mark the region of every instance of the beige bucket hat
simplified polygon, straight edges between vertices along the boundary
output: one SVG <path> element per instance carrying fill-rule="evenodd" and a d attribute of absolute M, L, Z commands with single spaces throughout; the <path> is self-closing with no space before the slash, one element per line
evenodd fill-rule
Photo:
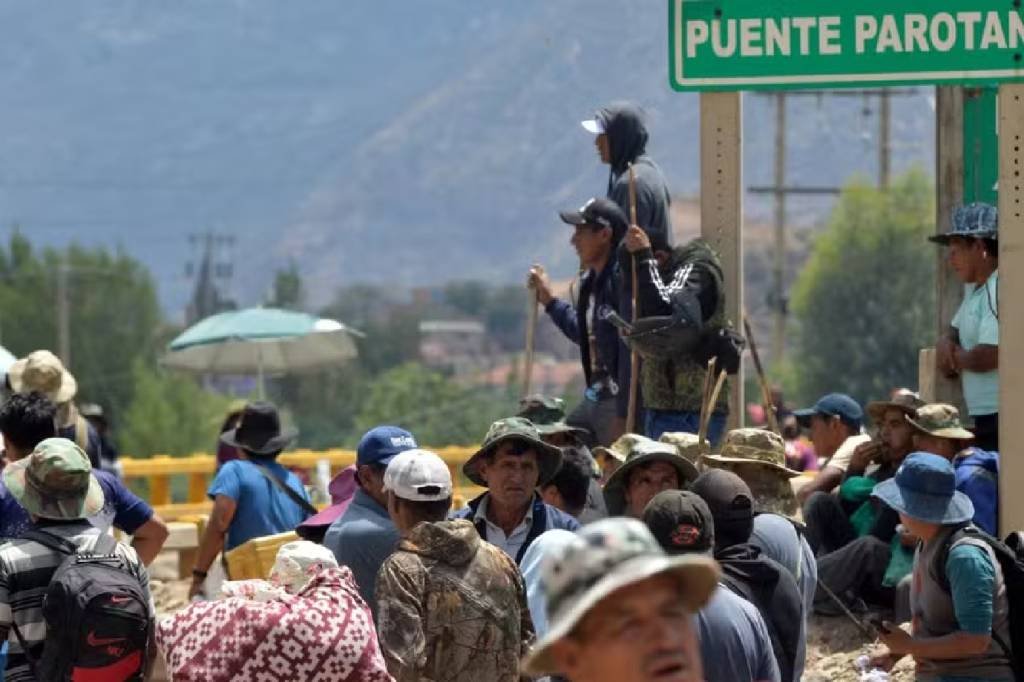
<path fill-rule="evenodd" d="M 77 393 L 77 382 L 58 357 L 48 350 L 37 350 L 12 364 L 8 371 L 8 376 L 12 390 L 17 393 L 39 392 L 53 402 L 59 405 L 71 401 Z"/>

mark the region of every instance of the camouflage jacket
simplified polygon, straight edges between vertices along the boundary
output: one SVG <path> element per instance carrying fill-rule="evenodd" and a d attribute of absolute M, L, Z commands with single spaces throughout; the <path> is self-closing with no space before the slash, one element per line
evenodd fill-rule
<path fill-rule="evenodd" d="M 499 549 L 481 540 L 471 521 L 459 520 L 419 524 L 401 541 L 396 552 L 383 563 L 377 579 L 378 629 L 380 643 L 387 665 L 396 682 L 477 682 L 482 680 L 505 682 L 520 681 L 519 662 L 533 640 L 534 632 L 526 600 L 523 580 L 516 565 Z"/>
<path fill-rule="evenodd" d="M 674 250 L 670 260 L 658 270 L 659 281 L 655 283 L 653 273 L 640 279 L 641 316 L 652 314 L 665 314 L 665 310 L 655 309 L 651 302 L 658 303 L 656 292 L 665 292 L 675 286 L 673 296 L 699 301 L 703 329 L 712 330 L 726 326 L 725 295 L 718 256 L 706 243 L 698 239 Z M 641 367 L 640 384 L 645 407 L 657 410 L 699 412 L 701 408 L 701 394 L 707 365 L 691 355 L 680 356 L 655 360 L 645 359 Z M 727 380 L 715 405 L 715 412 L 728 413 L 729 391 Z M 693 267 L 701 263 L 706 267 Z M 650 255 L 650 263 L 656 263 Z"/>

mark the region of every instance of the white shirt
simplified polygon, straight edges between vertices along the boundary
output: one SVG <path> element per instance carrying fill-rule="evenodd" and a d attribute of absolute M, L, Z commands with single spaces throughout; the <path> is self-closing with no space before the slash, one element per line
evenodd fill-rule
<path fill-rule="evenodd" d="M 528 505 L 526 514 L 520 523 L 507 536 L 501 528 L 495 524 L 487 517 L 487 513 L 490 497 L 490 492 L 484 496 L 479 505 L 474 516 L 474 525 L 478 526 L 480 520 L 485 521 L 486 535 L 484 539 L 505 552 L 515 562 L 519 552 L 526 541 L 533 523 L 533 499 Z"/>

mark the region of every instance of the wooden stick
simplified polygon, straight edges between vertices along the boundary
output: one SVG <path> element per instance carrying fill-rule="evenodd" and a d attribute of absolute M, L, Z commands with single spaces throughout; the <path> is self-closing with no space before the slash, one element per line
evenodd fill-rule
<path fill-rule="evenodd" d="M 699 435 L 699 446 L 704 453 L 704 448 L 707 447 L 706 451 L 710 451 L 710 444 L 707 440 L 707 433 L 709 429 L 710 421 L 713 414 L 714 408 L 727 376 L 727 372 L 723 369 L 719 374 L 717 380 L 709 398 L 702 426 Z"/>
<path fill-rule="evenodd" d="M 749 321 L 748 316 L 744 312 L 743 319 L 744 328 L 751 355 L 760 384 L 762 395 L 762 400 L 768 426 L 770 430 L 777 434 L 781 433 L 780 432 L 773 402 L 771 398 L 771 393 L 760 358 Z"/>
<path fill-rule="evenodd" d="M 701 401 L 701 406 L 698 421 L 698 443 L 699 447 L 702 452 L 706 451 L 706 435 L 712 408 L 709 404 L 710 393 L 713 389 L 713 385 L 717 361 L 717 357 L 712 357 L 708 362 L 707 369 L 704 380 Z"/>
<path fill-rule="evenodd" d="M 538 293 L 535 288 L 531 288 L 528 293 L 529 303 L 526 333 L 526 342 L 522 396 L 524 399 L 530 395 L 534 357 L 535 334 L 538 316 Z"/>
<path fill-rule="evenodd" d="M 639 357 L 637 352 L 634 348 L 631 352 L 630 367 L 631 368 L 626 425 L 626 433 L 635 433 L 637 401 L 638 399 Z M 631 259 L 632 309 L 632 322 L 636 323 L 638 316 L 638 267 L 636 254 L 632 254 Z M 631 163 L 628 167 L 629 177 L 629 205 L 631 225 L 635 225 L 637 220 L 637 205 L 635 179 L 635 173 Z"/>

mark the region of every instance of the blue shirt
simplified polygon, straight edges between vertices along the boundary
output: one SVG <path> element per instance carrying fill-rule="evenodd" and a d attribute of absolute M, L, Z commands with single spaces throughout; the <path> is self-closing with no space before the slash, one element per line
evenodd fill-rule
<path fill-rule="evenodd" d="M 781 675 L 774 653 L 766 623 L 756 608 L 751 603 L 724 587 L 719 586 L 703 609 L 697 613 L 697 629 L 706 682 L 734 682 L 739 681 L 778 682 Z"/>
<path fill-rule="evenodd" d="M 983 285 L 965 284 L 964 298 L 950 325 L 957 329 L 961 346 L 968 352 L 978 345 L 999 346 L 999 323 L 997 315 L 998 306 L 997 302 L 998 272 L 993 272 Z M 998 370 L 979 372 L 963 370 L 961 374 L 964 399 L 967 405 L 969 414 L 973 416 L 998 414 L 999 382 Z"/>
<path fill-rule="evenodd" d="M 105 531 L 112 526 L 125 533 L 131 535 L 154 516 L 153 509 L 143 500 L 130 491 L 119 478 L 106 471 L 94 470 L 93 474 L 97 479 L 104 494 L 104 506 L 97 515 L 88 519 L 97 527 Z M 0 480 L 0 540 L 20 538 L 31 525 L 31 520 L 28 513 L 11 495 L 4 484 Z"/>
<path fill-rule="evenodd" d="M 377 574 L 384 560 L 394 552 L 400 538 L 400 534 L 390 518 L 386 509 L 360 488 L 356 492 L 350 505 L 343 515 L 330 526 L 325 535 L 323 545 L 334 552 L 339 564 L 350 568 L 363 599 L 376 615 L 375 589 Z"/>
<path fill-rule="evenodd" d="M 245 460 L 235 460 L 226 463 L 221 467 L 208 490 L 208 496 L 212 499 L 219 495 L 224 495 L 234 500 L 237 506 L 229 528 L 224 551 L 230 550 L 254 538 L 290 531 L 306 519 L 306 512 L 260 472 L 257 465 Z M 262 465 L 307 501 L 308 495 L 299 479 L 275 460 Z"/>
<path fill-rule="evenodd" d="M 961 452 L 953 460 L 956 478 L 956 489 L 970 497 L 975 510 L 973 523 L 994 537 L 998 535 L 998 453 L 971 447 Z"/>

